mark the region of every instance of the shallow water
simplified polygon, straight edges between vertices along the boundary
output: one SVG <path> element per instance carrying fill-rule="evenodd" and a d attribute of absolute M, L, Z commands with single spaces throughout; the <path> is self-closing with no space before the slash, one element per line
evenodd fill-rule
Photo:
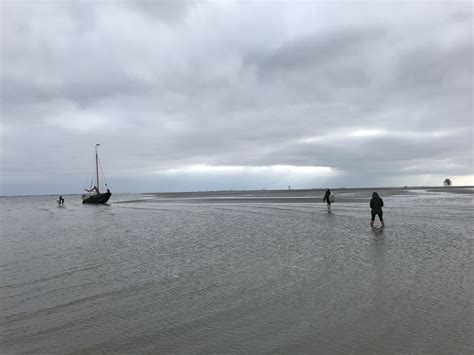
<path fill-rule="evenodd" d="M 55 197 L 1 197 L 0 304 L 0 353 L 6 353 L 184 353 L 296 353 L 453 353 L 470 354 L 473 350 L 472 218 L 474 213 L 471 194 L 453 194 L 441 192 L 407 191 L 384 196 L 387 228 L 373 231 L 369 226 L 368 203 L 353 202 L 370 195 L 370 191 L 344 191 L 328 215 L 320 197 L 307 192 L 286 200 L 289 195 L 274 192 L 164 195 L 113 195 L 109 206 L 81 205 L 79 196 L 66 196 L 66 207 L 55 207 Z"/>

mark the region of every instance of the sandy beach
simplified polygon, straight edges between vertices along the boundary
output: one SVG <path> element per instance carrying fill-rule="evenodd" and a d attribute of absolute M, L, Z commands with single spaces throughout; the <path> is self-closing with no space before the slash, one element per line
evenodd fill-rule
<path fill-rule="evenodd" d="M 304 190 L 264 190 L 242 191 L 215 191 L 193 192 L 165 193 L 150 193 L 144 194 L 148 199 L 152 199 L 156 202 L 193 202 L 222 203 L 226 202 L 239 203 L 247 203 L 251 202 L 262 203 L 317 203 L 322 201 L 326 189 L 306 189 Z M 336 195 L 336 203 L 361 203 L 370 201 L 372 192 L 377 191 L 382 197 L 401 196 L 416 196 L 425 192 L 474 195 L 474 187 L 466 187 L 407 187 L 400 188 L 396 187 L 374 188 L 335 188 L 330 190 Z M 143 198 L 135 200 L 127 200 L 126 203 L 137 202 L 143 202 Z"/>

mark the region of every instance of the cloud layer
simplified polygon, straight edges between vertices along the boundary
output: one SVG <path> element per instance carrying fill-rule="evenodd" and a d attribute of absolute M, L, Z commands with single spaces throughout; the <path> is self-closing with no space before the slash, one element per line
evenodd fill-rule
<path fill-rule="evenodd" d="M 120 191 L 161 191 L 301 187 L 440 184 L 445 177 L 459 176 L 458 182 L 469 183 L 473 173 L 473 11 L 470 2 L 366 2 L 219 2 L 197 1 L 63 2 L 1 2 L 1 194 L 80 192 L 87 177 L 95 143 L 101 143 L 101 155 L 110 186 Z M 196 166 L 208 168 L 196 172 Z M 321 168 L 333 173 L 321 174 Z M 285 172 L 275 167 L 287 166 Z"/>

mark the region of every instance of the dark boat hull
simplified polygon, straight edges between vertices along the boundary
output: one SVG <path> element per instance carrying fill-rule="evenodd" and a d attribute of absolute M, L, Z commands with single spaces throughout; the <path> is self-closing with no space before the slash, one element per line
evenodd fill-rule
<path fill-rule="evenodd" d="M 107 202 L 111 196 L 111 192 L 107 192 L 105 193 L 100 193 L 92 195 L 89 196 L 85 195 L 82 196 L 83 200 L 83 204 L 103 204 L 107 203 Z"/>

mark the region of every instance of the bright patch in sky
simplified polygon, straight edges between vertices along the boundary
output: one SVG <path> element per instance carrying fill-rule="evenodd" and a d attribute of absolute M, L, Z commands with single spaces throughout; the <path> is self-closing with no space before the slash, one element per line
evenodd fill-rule
<path fill-rule="evenodd" d="M 358 140 L 365 139 L 369 140 L 373 138 L 380 138 L 384 137 L 388 138 L 407 139 L 415 139 L 438 138 L 448 137 L 459 133 L 459 130 L 453 129 L 442 131 L 407 131 L 397 130 L 375 129 L 358 129 L 353 131 L 341 130 L 327 134 L 309 137 L 298 140 L 299 143 L 307 144 L 316 143 L 336 141 Z"/>
<path fill-rule="evenodd" d="M 358 137 L 373 137 L 387 134 L 387 131 L 385 130 L 367 129 L 363 129 L 361 130 L 357 130 L 351 133 L 349 133 L 349 136 Z"/>

